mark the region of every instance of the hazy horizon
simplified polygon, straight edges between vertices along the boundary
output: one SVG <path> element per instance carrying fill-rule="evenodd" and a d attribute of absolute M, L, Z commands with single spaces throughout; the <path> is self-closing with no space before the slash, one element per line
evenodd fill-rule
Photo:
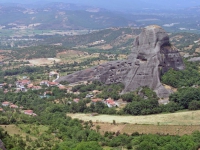
<path fill-rule="evenodd" d="M 54 2 L 60 2 L 76 4 L 85 5 L 94 7 L 98 7 L 113 10 L 125 10 L 144 9 L 178 9 L 192 7 L 196 6 L 200 6 L 200 1 L 198 0 L 189 1 L 187 0 L 153 0 L 155 1 L 149 0 L 125 0 L 111 0 L 107 1 L 99 0 L 43 0 L 42 2 L 37 0 L 1 0 L 0 4 L 1 3 L 12 3 L 29 4 L 33 4 L 31 3 L 38 4 L 44 4 Z"/>

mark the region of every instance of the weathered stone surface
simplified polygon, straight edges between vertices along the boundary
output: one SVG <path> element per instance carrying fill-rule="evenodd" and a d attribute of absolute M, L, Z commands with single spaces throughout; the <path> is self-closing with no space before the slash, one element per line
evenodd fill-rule
<path fill-rule="evenodd" d="M 4 144 L 1 140 L 0 138 L 0 149 L 5 150 L 6 150 L 6 147 L 5 149 Z"/>
<path fill-rule="evenodd" d="M 125 87 L 122 93 L 133 91 L 141 87 L 147 86 L 154 90 L 160 98 L 168 97 L 171 91 L 169 91 L 163 87 L 160 81 L 160 74 L 166 72 L 169 68 L 173 68 L 177 70 L 184 69 L 184 65 L 181 57 L 177 49 L 169 45 L 169 37 L 165 31 L 159 26 L 151 25 L 153 26 L 148 26 L 144 28 L 140 35 L 137 36 L 134 42 L 134 47 L 132 53 L 129 55 L 127 60 L 109 62 L 92 68 L 81 71 L 76 72 L 70 75 L 65 76 L 61 77 L 57 80 L 58 82 L 63 81 L 68 81 L 69 83 L 73 83 L 81 81 L 98 80 L 106 84 L 119 83 L 124 83 Z"/>
<path fill-rule="evenodd" d="M 191 58 L 187 61 L 195 62 L 199 62 L 200 61 L 200 57 L 193 57 Z"/>

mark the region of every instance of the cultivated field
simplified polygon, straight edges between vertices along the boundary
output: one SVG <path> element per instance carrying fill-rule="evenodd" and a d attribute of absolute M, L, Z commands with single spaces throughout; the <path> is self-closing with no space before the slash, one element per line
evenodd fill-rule
<path fill-rule="evenodd" d="M 190 134 L 195 131 L 198 130 L 200 131 L 200 111 L 191 111 L 187 112 L 182 112 L 166 114 L 151 115 L 145 116 L 120 116 L 106 115 L 92 116 L 89 114 L 66 114 L 72 118 L 76 118 L 84 121 L 88 121 L 90 120 L 92 121 L 94 125 L 93 129 L 96 129 L 96 126 L 99 125 L 101 129 L 99 130 L 102 134 L 107 131 L 125 133 L 130 134 L 134 132 L 138 132 L 141 134 L 147 134 L 151 133 L 154 134 L 158 134 L 156 133 L 167 135 L 165 134 L 174 135 L 179 135 Z M 116 124 L 116 125 L 113 124 L 113 120 L 115 120 Z"/>
<path fill-rule="evenodd" d="M 111 132 L 117 132 L 131 134 L 135 132 L 137 132 L 141 134 L 152 134 L 175 135 L 181 135 L 190 134 L 195 131 L 200 131 L 200 126 L 198 125 L 148 125 L 130 124 L 126 124 L 118 123 L 114 125 L 115 124 L 107 123 L 93 123 L 93 129 L 96 130 L 96 126 L 98 125 L 100 126 L 100 130 L 99 130 L 101 134 L 104 134 L 106 131 Z"/>
<path fill-rule="evenodd" d="M 77 118 L 83 120 L 83 121 L 87 121 L 91 120 L 94 122 L 101 122 L 112 123 L 114 119 L 117 123 L 142 124 L 147 124 L 158 125 L 156 124 L 163 125 L 199 125 L 200 127 L 200 110 L 198 111 L 194 111 L 182 112 L 163 114 L 150 115 L 142 116 L 122 116 L 108 115 L 104 115 L 92 116 L 89 114 L 78 114 L 80 113 L 74 114 L 66 114 L 69 116 L 73 118 Z"/>

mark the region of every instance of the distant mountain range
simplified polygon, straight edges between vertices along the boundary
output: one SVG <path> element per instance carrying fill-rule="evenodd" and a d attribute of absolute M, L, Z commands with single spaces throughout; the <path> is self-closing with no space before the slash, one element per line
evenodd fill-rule
<path fill-rule="evenodd" d="M 83 6 L 74 4 L 64 3 L 51 3 L 41 7 L 33 8 L 27 7 L 24 5 L 2 5 L 0 8 L 0 15 L 1 19 L 0 22 L 1 28 L 6 29 L 28 28 L 39 29 L 89 29 L 96 28 L 94 29 L 103 28 L 121 26 L 128 26 L 129 22 L 124 16 L 104 9 L 93 7 Z"/>
<path fill-rule="evenodd" d="M 91 6 L 83 4 L 88 4 L 91 0 L 85 0 L 78 3 L 78 0 L 74 0 L 73 3 L 55 2 L 49 3 L 45 3 L 48 1 L 42 1 L 41 3 L 27 4 L 28 3 L 18 4 L 16 0 L 15 3 L 2 3 L 0 6 L 0 29 L 29 29 L 52 30 L 60 30 L 83 29 L 100 29 L 112 27 L 126 27 L 130 26 L 135 27 L 143 27 L 152 24 L 157 24 L 161 26 L 166 27 L 166 30 L 173 28 L 173 30 L 179 30 L 179 28 L 198 29 L 200 28 L 200 21 L 199 17 L 200 11 L 200 7 L 188 7 L 185 9 L 173 9 L 169 10 L 165 9 L 160 9 L 163 7 L 172 4 L 166 1 L 160 8 L 161 3 L 157 0 L 153 1 L 146 0 L 134 1 L 129 1 L 125 0 L 125 4 L 120 6 L 121 1 L 118 0 L 111 6 L 110 2 L 114 0 L 109 1 L 104 3 L 110 5 L 110 10 L 105 8 L 103 3 L 98 0 L 91 2 Z M 179 0 L 175 0 L 171 8 L 176 7 L 173 5 L 177 5 Z M 124 12 L 123 9 L 128 3 L 130 6 Z M 119 9 L 114 9 L 118 7 L 122 7 Z M 98 7 L 101 3 L 102 7 Z M 184 5 L 186 4 L 184 0 L 183 1 Z M 66 0 L 67 2 L 72 0 Z M 190 3 L 198 2 L 194 1 Z M 112 11 L 117 10 L 119 11 Z"/>
<path fill-rule="evenodd" d="M 129 11 L 147 9 L 175 9 L 173 10 L 196 6 L 200 5 L 200 1 L 198 0 L 191 0 L 193 1 L 185 0 L 172 0 L 174 1 L 166 0 L 108 0 L 110 1 L 104 0 L 44 0 L 40 1 L 36 0 L 1 0 L 0 4 L 1 3 L 12 3 L 27 4 L 31 4 L 31 6 L 37 5 L 41 6 L 51 2 L 60 2 L 71 3 L 79 5 L 81 5 L 104 8 L 109 10 L 122 11 Z"/>

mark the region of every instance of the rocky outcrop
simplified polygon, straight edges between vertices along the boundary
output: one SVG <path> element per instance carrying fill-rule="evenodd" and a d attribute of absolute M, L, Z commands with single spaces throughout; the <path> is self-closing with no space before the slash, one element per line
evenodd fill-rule
<path fill-rule="evenodd" d="M 168 90 L 163 87 L 160 81 L 160 75 L 165 72 L 170 68 L 177 69 L 175 70 L 180 70 L 184 69 L 184 65 L 181 57 L 177 49 L 171 46 L 169 42 L 169 36 L 162 28 L 158 26 L 153 25 L 148 27 L 144 28 L 140 35 L 137 36 L 134 42 L 134 46 L 131 54 L 129 55 L 127 60 L 109 62 L 92 68 L 81 71 L 79 71 L 69 75 L 61 77 L 57 80 L 58 82 L 63 81 L 67 81 L 71 83 L 82 81 L 94 80 L 98 80 L 106 84 L 123 83 L 125 87 L 122 93 L 133 91 L 141 87 L 147 86 L 154 90 L 160 98 L 168 97 L 171 91 Z"/>
<path fill-rule="evenodd" d="M 199 62 L 200 61 L 200 57 L 193 57 L 191 58 L 187 61 L 194 62 Z"/>
<path fill-rule="evenodd" d="M 5 149 L 4 144 L 1 140 L 0 138 L 0 149 L 2 150 L 6 150 L 6 147 Z"/>

